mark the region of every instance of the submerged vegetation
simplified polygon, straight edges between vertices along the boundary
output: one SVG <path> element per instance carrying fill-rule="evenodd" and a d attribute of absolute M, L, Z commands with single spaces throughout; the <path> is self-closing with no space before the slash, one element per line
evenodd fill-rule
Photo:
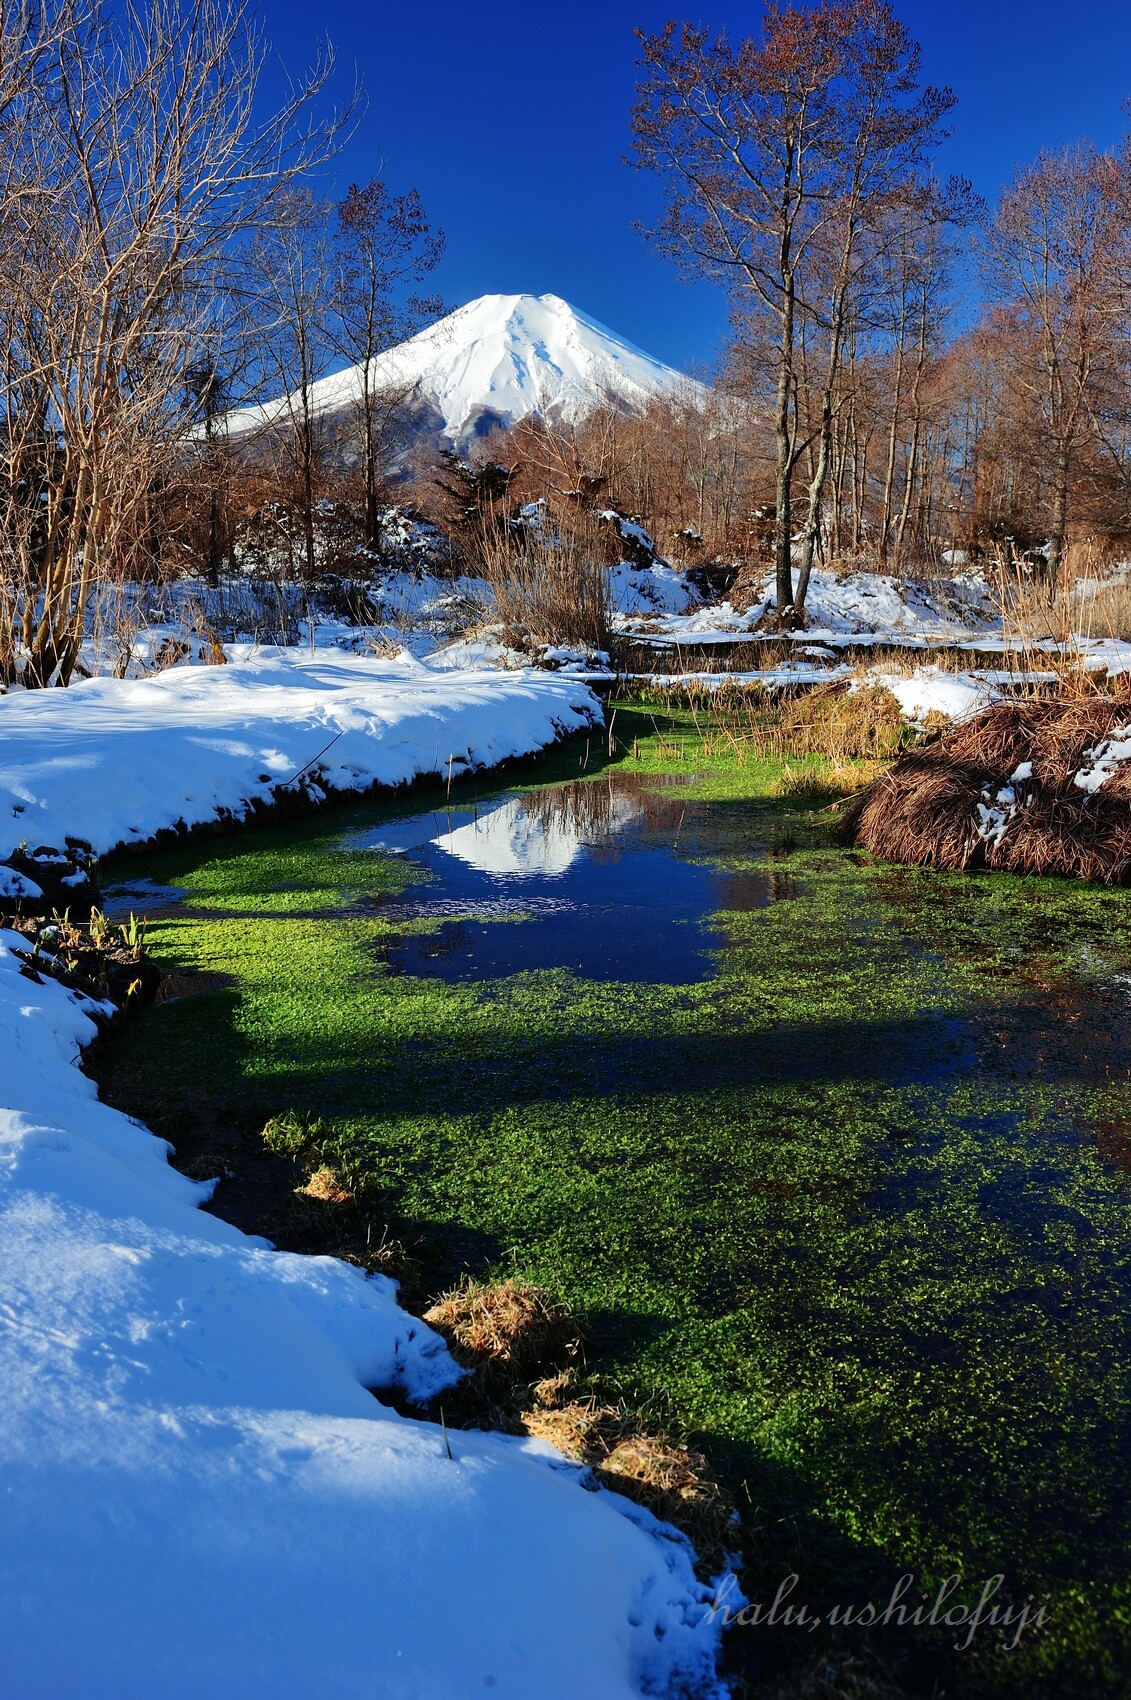
<path fill-rule="evenodd" d="M 641 842 L 718 871 L 732 905 L 709 917 L 718 950 L 691 984 L 650 979 L 647 961 L 602 982 L 553 966 L 483 980 L 397 971 L 398 940 L 453 924 L 399 901 L 415 876 L 411 862 L 364 847 L 363 829 L 396 817 L 396 805 L 371 805 L 150 858 L 146 873 L 188 892 L 184 907 L 150 919 L 150 950 L 209 989 L 141 1012 L 101 1059 L 103 1090 L 189 1151 L 215 1150 L 221 1213 L 258 1158 L 280 1166 L 293 1243 L 339 1249 L 403 1277 L 406 1299 L 450 1328 L 490 1326 L 466 1281 L 505 1281 L 554 1344 L 560 1386 L 530 1396 L 530 1426 L 626 1481 L 635 1471 L 693 1497 L 697 1454 L 738 1508 L 743 1587 L 764 1621 L 732 1632 L 734 1664 L 784 1691 L 979 1695 L 1112 1695 L 1129 1655 L 1131 1109 L 1125 975 L 1131 967 L 1131 913 L 1123 893 L 1026 878 L 890 869 L 833 843 L 829 822 L 765 748 L 736 749 L 690 705 L 623 703 L 604 739 L 576 740 L 522 776 L 528 784 L 594 778 L 611 799 L 682 773 L 664 808 L 642 816 Z M 950 1576 L 965 1606 L 998 1576 L 994 1600 L 1014 1616 L 974 1626 L 923 1620 Z M 789 1602 L 825 1619 L 815 1632 L 764 1613 L 790 1575 Z M 795 764 L 831 792 L 835 757 L 815 750 Z M 871 1622 L 908 1574 L 904 1621 Z M 578 806 L 532 790 L 530 816 Z M 615 810 L 595 852 L 616 857 Z M 448 802 L 443 793 L 401 802 L 400 812 Z M 476 924 L 539 928 L 538 917 Z"/>

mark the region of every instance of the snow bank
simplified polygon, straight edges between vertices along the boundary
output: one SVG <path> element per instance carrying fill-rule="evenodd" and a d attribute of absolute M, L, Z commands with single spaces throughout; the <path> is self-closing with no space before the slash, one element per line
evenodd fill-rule
<path fill-rule="evenodd" d="M 973 574 L 929 582 L 876 573 L 837 574 L 818 569 L 812 572 L 806 603 L 807 630 L 791 634 L 796 641 L 872 638 L 877 641 L 949 643 L 1000 627 L 1000 617 L 987 582 Z M 773 604 L 774 578 L 768 574 L 740 604 L 727 600 L 687 615 L 650 623 L 649 631 L 677 641 L 728 641 L 754 630 Z"/>
<path fill-rule="evenodd" d="M 165 1143 L 99 1100 L 77 1064 L 98 1007 L 54 982 L 29 979 L 15 953 L 27 941 L 0 930 L 0 1609 L 4 1699 L 165 1700 L 316 1700 L 332 1692 L 382 1700 L 463 1700 L 472 1695 L 612 1700 L 639 1694 L 721 1695 L 713 1673 L 719 1635 L 685 1540 L 622 1497 L 588 1487 L 583 1471 L 540 1442 L 442 1430 L 398 1415 L 365 1390 L 378 1385 L 423 1400 L 459 1377 L 440 1337 L 398 1307 L 395 1284 L 335 1260 L 282 1254 L 198 1209 L 209 1191 L 169 1167 Z M 0 701 L 2 806 L 29 838 L 80 834 L 101 847 L 238 802 L 338 738 L 322 761 L 334 784 L 404 779 L 442 764 L 454 750 L 472 763 L 527 749 L 596 712 L 584 686 L 545 675 L 439 677 L 416 665 L 273 655 L 223 669 L 183 669 L 140 684 L 106 681 Z"/>
<path fill-rule="evenodd" d="M 845 633 L 890 633 L 896 637 L 910 636 L 950 638 L 997 623 L 998 615 L 987 582 L 973 575 L 930 582 L 875 573 L 834 574 L 817 570 L 813 571 L 806 603 L 809 635 Z M 768 597 L 772 590 L 772 580 L 768 580 L 762 596 Z"/>
<path fill-rule="evenodd" d="M 68 833 L 103 853 L 124 842 L 143 841 L 162 827 L 209 820 L 222 810 L 244 811 L 250 798 L 270 799 L 274 787 L 314 766 L 320 783 L 344 790 L 407 782 L 421 774 L 461 772 L 531 753 L 561 735 L 600 720 L 600 707 L 583 682 L 538 671 L 439 673 L 405 655 L 385 661 L 337 652 L 256 651 L 245 645 L 227 667 L 175 668 L 143 680 L 90 679 L 62 691 L 14 692 L 0 699 L 0 856 L 25 839 L 29 845 L 60 843 Z"/>
<path fill-rule="evenodd" d="M 923 721 L 932 713 L 940 714 L 955 723 L 964 720 L 999 700 L 998 693 L 982 679 L 966 674 L 956 674 L 932 667 L 925 667 L 908 674 L 873 671 L 866 676 L 866 685 L 882 687 L 895 697 L 902 713 L 908 720 Z"/>
<path fill-rule="evenodd" d="M 439 1337 L 398 1308 L 394 1284 L 334 1260 L 277 1253 L 196 1208 L 207 1191 L 167 1166 L 164 1144 L 104 1104 L 74 1063 L 95 1029 L 79 998 L 52 982 L 36 985 L 19 975 L 17 935 L 0 932 L 0 1371 L 5 1417 L 0 1434 L 0 1621 L 3 1625 L 5 1700 L 81 1694 L 88 1700 L 315 1697 L 334 1692 L 378 1698 L 559 1695 L 564 1700 L 663 1693 L 684 1677 L 703 1695 L 719 1693 L 712 1675 L 716 1635 L 684 1541 L 614 1494 L 581 1491 L 580 1472 L 537 1443 L 452 1432 L 450 1460 L 439 1428 L 400 1417 L 365 1392 L 365 1384 L 395 1386 L 418 1398 L 440 1390 L 458 1375 Z"/>
<path fill-rule="evenodd" d="M 610 602 L 616 615 L 682 614 L 695 598 L 685 574 L 680 570 L 658 561 L 649 567 L 634 566 L 631 562 L 623 562 L 609 569 L 608 577 Z"/>
<path fill-rule="evenodd" d="M 490 627 L 475 639 L 457 639 L 436 650 L 428 656 L 428 664 L 437 671 L 457 673 L 470 669 L 490 668 L 508 670 L 518 669 L 530 665 L 530 658 L 522 652 L 502 642 L 499 627 Z"/>

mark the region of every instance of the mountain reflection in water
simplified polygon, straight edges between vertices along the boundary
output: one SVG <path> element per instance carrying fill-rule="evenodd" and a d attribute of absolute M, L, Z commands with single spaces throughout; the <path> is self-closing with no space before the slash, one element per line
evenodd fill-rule
<path fill-rule="evenodd" d="M 529 969 L 564 968 L 590 979 L 689 984 L 709 977 L 723 936 L 705 922 L 715 911 L 758 909 L 793 893 L 770 864 L 730 874 L 708 860 L 724 848 L 709 808 L 629 776 L 506 795 L 482 807 L 431 813 L 392 823 L 362 840 L 370 848 L 405 854 L 421 868 L 422 878 L 379 909 L 385 919 L 438 922 L 428 933 L 406 933 L 388 945 L 386 961 L 398 972 L 455 980 L 496 978 Z"/>

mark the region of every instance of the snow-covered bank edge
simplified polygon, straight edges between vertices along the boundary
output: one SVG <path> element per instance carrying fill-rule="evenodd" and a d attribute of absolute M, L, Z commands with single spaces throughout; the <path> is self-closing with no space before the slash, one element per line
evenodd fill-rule
<path fill-rule="evenodd" d="M 0 1440 L 0 1547 L 7 1695 L 19 1700 L 81 1692 L 88 1697 L 312 1696 L 336 1690 L 377 1697 L 610 1696 L 723 1693 L 714 1675 L 720 1632 L 685 1539 L 618 1494 L 584 1491 L 584 1472 L 541 1443 L 461 1431 L 448 1435 L 375 1402 L 366 1387 L 387 1386 L 420 1400 L 443 1389 L 457 1373 L 439 1337 L 397 1305 L 395 1284 L 331 1259 L 280 1254 L 199 1209 L 208 1192 L 169 1166 L 165 1142 L 101 1102 L 78 1064 L 95 1032 L 95 1006 L 55 983 L 28 980 L 14 951 L 22 940 L 0 931 L 0 1377 L 6 1408 Z M 71 691 L 11 696 L 0 702 L 0 821 L 31 843 L 79 836 L 99 850 L 246 805 L 249 791 L 287 776 L 320 747 L 327 781 L 342 790 L 490 764 L 593 722 L 600 710 L 577 680 L 509 675 L 440 677 L 412 663 L 374 663 L 338 656 L 262 658 L 228 668 L 180 670 L 135 683 L 94 679 Z"/>
<path fill-rule="evenodd" d="M 223 667 L 178 667 L 137 680 L 88 679 L 63 691 L 17 692 L 0 699 L 0 857 L 24 841 L 31 847 L 79 839 L 98 854 L 219 819 L 236 820 L 276 802 L 279 792 L 301 785 L 316 802 L 323 795 L 401 786 L 428 775 L 452 778 L 535 753 L 562 737 L 601 723 L 602 711 L 591 691 L 576 678 L 533 671 L 441 673 L 407 656 L 378 660 L 330 650 L 255 651 L 248 646 Z"/>

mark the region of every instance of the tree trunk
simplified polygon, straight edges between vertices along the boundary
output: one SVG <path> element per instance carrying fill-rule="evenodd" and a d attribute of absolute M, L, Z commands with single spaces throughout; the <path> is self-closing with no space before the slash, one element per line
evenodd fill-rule
<path fill-rule="evenodd" d="M 793 608 L 791 482 L 793 466 L 793 441 L 790 426 L 794 325 L 794 296 L 791 279 L 784 293 L 780 321 L 780 358 L 775 426 L 777 450 L 776 473 L 775 550 L 776 601 L 779 620 L 787 620 Z"/>
<path fill-rule="evenodd" d="M 882 560 L 886 563 L 893 517 L 892 506 L 904 372 L 903 325 L 901 321 L 896 352 L 896 365 L 891 417 L 889 427 L 879 542 L 879 551 Z"/>
<path fill-rule="evenodd" d="M 833 423 L 833 391 L 839 371 L 844 322 L 846 286 L 842 280 L 834 297 L 831 321 L 828 363 L 822 396 L 818 451 L 809 491 L 809 498 L 794 605 L 797 617 L 802 616 L 814 557 L 820 532 L 824 493 L 830 464 Z"/>
<path fill-rule="evenodd" d="M 832 431 L 832 398 L 830 389 L 826 388 L 822 401 L 822 417 L 818 457 L 809 491 L 808 509 L 803 537 L 795 600 L 795 613 L 799 618 L 803 613 L 811 571 L 820 531 L 824 491 L 829 468 Z"/>
<path fill-rule="evenodd" d="M 1054 589 L 1061 580 L 1066 561 L 1065 549 L 1067 525 L 1069 471 L 1069 444 L 1066 436 L 1057 440 L 1054 476 L 1053 504 L 1049 543 L 1048 564 L 1048 575 L 1050 590 Z"/>
<path fill-rule="evenodd" d="M 915 368 L 911 387 L 912 433 L 908 451 L 901 512 L 898 525 L 895 548 L 895 564 L 897 569 L 902 560 L 909 515 L 912 505 L 918 473 L 923 421 L 922 388 L 927 365 L 928 343 L 928 306 L 925 296 L 922 302 Z"/>
<path fill-rule="evenodd" d="M 363 366 L 362 413 L 362 452 L 364 495 L 364 539 L 367 547 L 374 548 L 377 542 L 377 453 L 375 415 L 376 401 L 371 382 L 371 368 L 373 356 L 371 352 L 372 332 L 368 336 Z"/>

